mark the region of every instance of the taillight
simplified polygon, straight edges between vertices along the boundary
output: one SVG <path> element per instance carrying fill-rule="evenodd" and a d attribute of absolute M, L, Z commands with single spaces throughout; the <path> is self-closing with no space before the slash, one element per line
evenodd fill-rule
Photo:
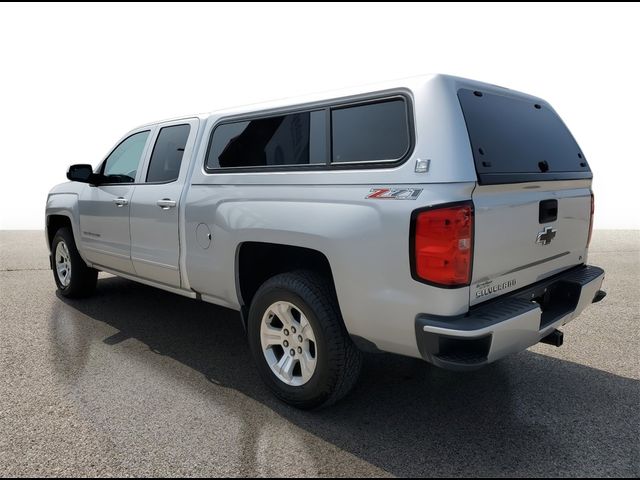
<path fill-rule="evenodd" d="M 473 203 L 469 201 L 414 212 L 412 227 L 412 275 L 417 280 L 445 287 L 455 287 L 468 285 L 471 280 L 471 275 L 473 244 Z"/>
<path fill-rule="evenodd" d="M 594 206 L 595 208 L 594 199 L 594 195 L 595 194 L 591 193 L 591 206 L 590 217 L 589 232 L 588 236 L 587 247 L 589 247 L 592 235 L 593 228 L 594 214 Z"/>

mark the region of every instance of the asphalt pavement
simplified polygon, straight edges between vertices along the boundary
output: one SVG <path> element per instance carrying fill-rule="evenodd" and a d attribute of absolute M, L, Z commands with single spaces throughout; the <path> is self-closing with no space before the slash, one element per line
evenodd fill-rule
<path fill-rule="evenodd" d="M 472 373 L 451 373 L 417 360 L 390 355 L 367 355 L 362 377 L 352 394 L 334 407 L 317 412 L 300 412 L 278 402 L 266 389 L 254 368 L 237 312 L 188 299 L 102 273 L 95 297 L 74 302 L 57 296 L 42 232 L 0 232 L 0 476 L 570 476 L 640 476 L 640 231 L 595 231 L 589 261 L 606 269 L 605 288 L 609 295 L 564 328 L 565 344 L 560 348 L 541 344 Z"/>

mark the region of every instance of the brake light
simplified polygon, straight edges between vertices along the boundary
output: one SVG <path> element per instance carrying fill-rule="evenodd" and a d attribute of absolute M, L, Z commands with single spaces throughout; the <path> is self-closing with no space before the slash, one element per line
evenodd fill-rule
<path fill-rule="evenodd" d="M 594 210 L 595 204 L 594 199 L 594 195 L 595 194 L 591 193 L 591 203 L 590 220 L 588 238 L 587 244 L 587 248 L 589 247 L 592 235 L 593 228 L 594 214 Z"/>
<path fill-rule="evenodd" d="M 472 255 L 473 249 L 473 204 L 469 201 L 441 207 L 432 208 L 414 213 L 412 228 L 412 275 L 417 280 L 445 287 L 453 287 L 469 285 L 471 278 Z"/>

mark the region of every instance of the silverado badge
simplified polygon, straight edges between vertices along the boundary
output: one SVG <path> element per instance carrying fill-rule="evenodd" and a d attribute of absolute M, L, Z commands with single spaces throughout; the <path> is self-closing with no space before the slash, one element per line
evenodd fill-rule
<path fill-rule="evenodd" d="M 476 293 L 476 298 L 478 298 L 498 292 L 502 290 L 508 289 L 516 285 L 516 279 L 512 279 L 498 284 L 491 285 L 492 281 L 485 282 L 480 284 L 476 285 L 477 290 Z"/>

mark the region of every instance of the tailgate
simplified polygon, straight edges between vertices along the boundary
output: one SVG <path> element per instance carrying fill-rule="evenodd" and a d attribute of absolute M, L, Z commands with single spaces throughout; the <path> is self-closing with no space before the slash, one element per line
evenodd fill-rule
<path fill-rule="evenodd" d="M 475 211 L 474 253 L 470 299 L 473 305 L 539 281 L 585 261 L 591 218 L 591 171 L 573 136 L 551 106 L 542 100 L 512 91 L 475 90 L 461 87 L 457 93 L 466 124 L 479 182 L 472 195 Z"/>
<path fill-rule="evenodd" d="M 473 305 L 546 278 L 573 266 L 584 263 L 589 232 L 591 208 L 591 193 L 587 180 L 546 182 L 529 185 L 501 185 L 479 186 L 474 190 L 473 199 L 475 210 L 475 243 L 471 290 L 471 304 Z"/>

